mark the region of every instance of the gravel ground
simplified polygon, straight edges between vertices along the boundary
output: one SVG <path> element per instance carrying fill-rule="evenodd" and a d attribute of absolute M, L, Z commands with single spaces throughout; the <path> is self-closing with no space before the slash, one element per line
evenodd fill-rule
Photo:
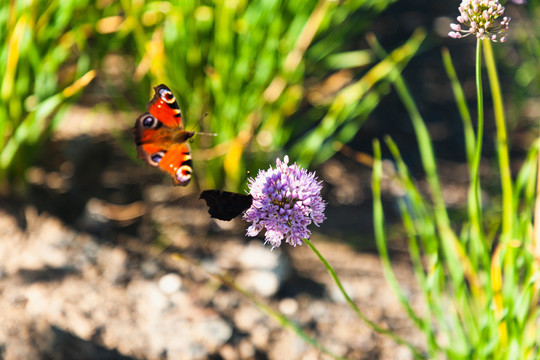
<path fill-rule="evenodd" d="M 372 332 L 347 306 L 323 267 L 307 247 L 272 251 L 259 240 L 247 241 L 242 235 L 230 230 L 226 234 L 216 231 L 198 236 L 173 235 L 166 250 L 161 244 L 143 244 L 135 237 L 123 236 L 116 243 L 104 242 L 98 237 L 73 228 L 46 212 L 38 213 L 33 206 L 26 206 L 23 213 L 26 229 L 22 229 L 13 215 L 5 208 L 0 210 L 0 275 L 0 323 L 0 341 L 5 359 L 264 359 L 317 359 L 326 357 L 260 311 L 250 300 L 211 277 L 209 273 L 228 274 L 238 284 L 289 317 L 334 353 L 352 359 L 411 359 L 409 351 Z M 393 329 L 417 344 L 420 340 L 383 278 L 377 255 L 356 252 L 349 246 L 333 242 L 315 234 L 313 241 L 336 269 L 350 295 L 368 317 L 381 325 Z M 396 263 L 396 271 L 412 302 L 421 306 L 408 263 Z M 204 207 L 188 209 L 199 217 L 204 217 Z M 162 233 L 174 232 L 171 227 Z"/>

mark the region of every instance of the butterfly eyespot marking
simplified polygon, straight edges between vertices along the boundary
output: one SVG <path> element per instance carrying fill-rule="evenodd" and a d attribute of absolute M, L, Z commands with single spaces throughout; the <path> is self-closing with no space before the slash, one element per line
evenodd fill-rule
<path fill-rule="evenodd" d="M 191 178 L 192 173 L 192 169 L 191 166 L 187 165 L 181 165 L 176 172 L 176 176 L 177 180 L 181 183 L 187 183 Z"/>
<path fill-rule="evenodd" d="M 159 91 L 160 97 L 163 101 L 164 101 L 169 104 L 173 104 L 176 100 L 175 97 L 172 92 L 166 89 L 162 89 Z"/>
<path fill-rule="evenodd" d="M 165 154 L 165 153 L 161 151 L 156 153 L 155 153 L 150 156 L 150 159 L 154 166 L 157 166 L 158 164 L 161 160 Z"/>
<path fill-rule="evenodd" d="M 142 119 L 142 126 L 145 128 L 153 128 L 157 127 L 158 122 L 156 118 L 151 115 L 148 115 Z"/>

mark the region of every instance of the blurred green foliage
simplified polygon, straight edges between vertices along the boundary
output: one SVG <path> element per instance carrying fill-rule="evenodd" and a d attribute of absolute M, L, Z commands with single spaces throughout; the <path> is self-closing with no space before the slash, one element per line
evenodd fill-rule
<path fill-rule="evenodd" d="M 199 136 L 195 138 L 194 157 L 196 172 L 201 187 L 223 187 L 235 190 L 241 189 L 248 175 L 286 153 L 303 165 L 322 162 L 353 137 L 369 114 L 379 104 L 380 96 L 376 85 L 387 77 L 391 66 L 397 62 L 401 68 L 417 51 L 418 45 L 403 45 L 393 61 L 376 63 L 371 53 L 356 48 L 369 25 L 393 0 L 358 0 L 341 2 L 324 0 L 294 1 L 265 0 L 245 1 L 104 1 L 12 1 L 0 7 L 0 37 L 5 45 L 1 50 L 0 63 L 2 74 L 0 93 L 0 178 L 23 184 L 25 171 L 32 163 L 37 149 L 61 120 L 69 100 L 90 82 L 100 69 L 101 60 L 115 52 L 133 60 L 137 67 L 132 77 L 125 79 L 128 91 L 143 107 L 155 85 L 165 83 L 175 92 L 185 115 L 188 129 L 217 133 L 217 137 Z M 103 76 L 105 86 L 111 83 Z"/>
<path fill-rule="evenodd" d="M 165 82 L 177 95 L 190 129 L 218 133 L 217 137 L 199 136 L 195 138 L 194 157 L 196 172 L 201 187 L 222 187 L 234 190 L 241 189 L 247 176 L 285 153 L 304 166 L 323 162 L 354 137 L 387 88 L 378 84 L 389 79 L 390 68 L 397 66 L 401 69 L 416 52 L 422 35 L 417 33 L 410 43 L 394 51 L 392 61 L 377 60 L 370 50 L 358 50 L 373 20 L 395 0 L 352 0 L 343 2 L 324 0 L 289 1 L 269 0 L 202 1 L 198 0 L 154 1 L 131 0 L 33 1 L 11 0 L 0 5 L 0 119 L 0 181 L 11 180 L 15 183 L 24 183 L 24 173 L 33 162 L 35 153 L 60 122 L 69 102 L 99 71 L 101 61 L 113 52 L 133 60 L 136 65 L 135 73 L 125 79 L 128 95 L 137 98 L 129 105 L 140 104 L 141 110 L 152 93 L 152 86 Z M 538 33 L 538 25 L 523 14 L 522 20 L 528 25 L 513 29 L 520 58 L 526 59 L 521 66 L 510 65 L 518 88 L 516 105 L 523 103 L 538 87 L 538 37 L 527 36 L 527 30 Z M 517 10 L 537 14 L 540 10 L 537 4 L 531 2 Z M 101 82 L 107 86 L 111 83 L 104 75 Z"/>
<path fill-rule="evenodd" d="M 90 58 L 87 41 L 93 30 L 93 24 L 99 15 L 98 11 L 91 6 L 91 0 L 43 1 L 4 1 L 0 6 L 0 41 L 3 45 L 0 50 L 0 185 L 10 178 L 16 186 L 23 183 L 25 170 L 32 164 L 34 156 L 40 145 L 61 118 L 66 107 L 67 100 L 73 97 L 92 80 L 95 74 L 90 68 Z"/>
<path fill-rule="evenodd" d="M 31 1 L 13 0 L 0 6 L 0 38 L 5 46 L 0 49 L 1 84 L 0 93 L 0 178 L 23 184 L 25 171 L 32 163 L 37 149 L 60 122 L 68 101 L 91 81 L 104 58 L 114 52 L 135 60 L 136 69 L 126 88 L 144 104 L 154 85 L 165 83 L 175 91 L 188 121 L 187 128 L 198 129 L 197 119 L 204 131 L 218 133 L 217 137 L 199 136 L 194 140 L 196 171 L 202 187 L 241 188 L 249 172 L 266 165 L 275 157 L 287 153 L 304 165 L 322 162 L 336 152 L 336 147 L 352 138 L 368 115 L 377 105 L 380 97 L 375 86 L 388 75 L 388 71 L 378 71 L 372 55 L 355 48 L 371 21 L 394 0 L 354 0 L 342 2 L 325 0 L 293 1 L 266 0 L 244 1 L 129 1 Z M 402 62 L 406 62 L 418 48 L 403 48 Z"/>
<path fill-rule="evenodd" d="M 501 62 L 505 73 L 509 74 L 514 80 L 512 91 L 517 101 L 521 103 L 540 93 L 540 39 L 536 34 L 540 34 L 540 24 L 537 20 L 540 16 L 540 3 L 537 1 L 529 1 L 522 6 L 515 6 L 514 8 L 519 18 L 512 18 L 511 36 L 510 40 L 514 41 L 516 46 L 512 48 L 507 47 L 500 49 L 505 52 L 501 58 Z"/>
<path fill-rule="evenodd" d="M 175 92 L 188 121 L 187 128 L 193 128 L 205 112 L 210 116 L 201 119 L 202 130 L 217 133 L 217 138 L 198 136 L 194 154 L 196 173 L 203 187 L 224 187 L 234 190 L 241 189 L 249 173 L 268 165 L 275 157 L 286 153 L 303 165 L 322 162 L 336 152 L 336 143 L 350 140 L 379 101 L 379 95 L 374 86 L 388 75 L 384 72 L 368 72 L 376 66 L 371 55 L 350 47 L 359 41 L 373 19 L 393 1 L 377 1 L 359 0 L 342 2 L 321 0 L 295 1 L 264 0 L 244 1 L 207 1 L 186 0 L 182 1 L 122 2 L 125 18 L 119 31 L 129 30 L 134 39 L 138 65 L 134 78 L 138 80 L 150 79 L 151 84 L 165 83 Z M 402 62 L 415 54 L 406 47 Z"/>
<path fill-rule="evenodd" d="M 509 1 L 505 5 L 514 11 L 508 14 L 512 16 L 509 33 L 509 39 L 505 46 L 495 48 L 501 76 L 505 84 L 504 95 L 506 105 L 510 114 L 519 114 L 519 116 L 509 116 L 507 123 L 510 135 L 517 132 L 526 135 L 526 137 L 512 144 L 512 154 L 521 153 L 523 157 L 527 149 L 525 147 L 537 137 L 539 124 L 538 119 L 538 97 L 540 93 L 540 36 L 540 22 L 536 19 L 540 18 L 540 1 L 528 1 L 518 6 Z"/>

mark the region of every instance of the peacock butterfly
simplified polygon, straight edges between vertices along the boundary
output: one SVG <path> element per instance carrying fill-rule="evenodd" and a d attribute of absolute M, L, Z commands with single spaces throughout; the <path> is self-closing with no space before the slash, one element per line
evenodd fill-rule
<path fill-rule="evenodd" d="M 192 165 L 190 148 L 186 141 L 194 136 L 195 132 L 185 130 L 181 111 L 174 95 L 166 85 L 162 84 L 154 88 L 154 95 L 147 105 L 147 111 L 137 118 L 133 131 L 139 159 L 143 160 L 149 165 L 157 168 L 171 176 L 175 184 L 183 186 L 188 184 L 192 175 Z"/>
<path fill-rule="evenodd" d="M 208 211 L 212 218 L 215 218 L 221 220 L 229 221 L 238 216 L 252 205 L 253 199 L 251 195 L 247 195 L 236 193 L 219 190 L 206 190 L 201 193 L 200 198 L 205 200 L 209 208 Z"/>

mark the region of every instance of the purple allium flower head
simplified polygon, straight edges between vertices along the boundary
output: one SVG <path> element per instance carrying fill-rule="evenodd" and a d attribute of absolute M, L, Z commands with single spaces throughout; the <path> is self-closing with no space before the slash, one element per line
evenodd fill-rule
<path fill-rule="evenodd" d="M 276 169 L 271 167 L 265 171 L 260 170 L 255 179 L 250 178 L 248 182 L 249 191 L 253 198 L 252 206 L 245 212 L 243 218 L 251 224 L 247 230 L 247 236 L 255 236 L 264 228 L 266 229 L 265 240 L 274 248 L 280 246 L 283 240 L 293 246 L 302 244 L 303 239 L 308 239 L 311 232 L 306 227 L 313 222 L 317 226 L 325 220 L 324 212 L 326 205 L 321 196 L 322 182 L 317 179 L 314 173 L 309 173 L 304 169 L 300 168 L 297 164 L 288 165 L 290 159 L 286 155 L 283 161 L 276 159 Z"/>
<path fill-rule="evenodd" d="M 499 41 L 502 42 L 506 41 L 506 35 L 510 21 L 510 17 L 503 17 L 499 24 L 494 21 L 503 15 L 505 8 L 500 4 L 498 0 L 463 0 L 459 6 L 460 16 L 456 17 L 460 24 L 450 24 L 452 31 L 448 35 L 453 38 L 459 38 L 468 36 L 473 34 L 480 39 L 488 38 L 495 42 Z M 468 29 L 462 29 L 462 25 L 469 27 Z"/>

